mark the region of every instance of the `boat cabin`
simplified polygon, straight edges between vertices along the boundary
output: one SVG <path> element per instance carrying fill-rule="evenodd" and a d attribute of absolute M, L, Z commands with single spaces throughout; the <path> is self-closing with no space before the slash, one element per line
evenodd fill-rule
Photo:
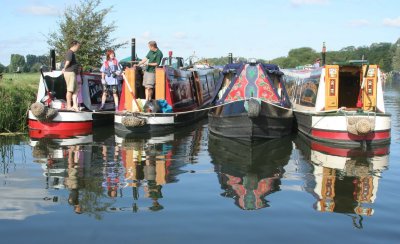
<path fill-rule="evenodd" d="M 184 62 L 183 58 L 170 56 L 162 59 L 161 66 L 157 67 L 155 73 L 156 78 L 153 98 L 159 104 L 164 104 L 166 109 L 160 108 L 159 112 L 175 112 L 191 110 L 208 105 L 210 103 L 215 90 L 216 84 L 220 76 L 220 72 L 218 69 L 203 65 L 195 65 L 184 67 Z M 125 68 L 125 74 L 127 79 L 124 83 L 122 90 L 120 105 L 120 110 L 125 110 L 129 112 L 143 112 L 144 98 L 144 87 L 142 86 L 143 78 L 143 71 L 141 67 Z"/>
<path fill-rule="evenodd" d="M 285 75 L 286 87 L 289 95 L 296 109 L 312 111 L 327 111 L 336 110 L 344 107 L 348 110 L 356 110 L 361 109 L 365 111 L 384 112 L 383 94 L 382 89 L 381 74 L 378 66 L 369 64 L 365 61 L 348 61 L 350 62 L 327 65 L 319 68 L 304 70 L 286 69 L 282 69 Z"/>

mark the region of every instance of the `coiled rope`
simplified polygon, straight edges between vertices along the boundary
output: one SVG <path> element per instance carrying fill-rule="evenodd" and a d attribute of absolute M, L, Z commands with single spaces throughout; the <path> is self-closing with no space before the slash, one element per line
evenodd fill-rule
<path fill-rule="evenodd" d="M 41 103 L 39 102 L 35 102 L 37 103 L 33 103 L 30 107 L 30 109 L 32 113 L 39 121 L 44 122 L 49 122 L 53 120 L 58 114 L 58 110 L 57 109 L 49 108 Z"/>

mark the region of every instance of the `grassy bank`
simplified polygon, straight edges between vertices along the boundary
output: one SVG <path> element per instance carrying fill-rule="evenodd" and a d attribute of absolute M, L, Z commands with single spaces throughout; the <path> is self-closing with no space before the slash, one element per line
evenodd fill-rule
<path fill-rule="evenodd" d="M 36 97 L 37 88 L 40 76 L 40 73 L 31 73 L 27 74 L 21 73 L 23 74 L 3 74 L 3 77 L 0 81 L 0 133 L 9 132 L 22 132 L 27 130 L 27 111 L 29 110 L 29 106 L 35 101 Z"/>

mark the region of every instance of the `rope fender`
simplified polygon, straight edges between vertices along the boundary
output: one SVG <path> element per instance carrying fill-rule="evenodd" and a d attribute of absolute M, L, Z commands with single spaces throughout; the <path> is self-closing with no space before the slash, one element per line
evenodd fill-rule
<path fill-rule="evenodd" d="M 129 127 L 140 127 L 145 125 L 146 124 L 146 120 L 145 119 L 134 116 L 124 116 L 121 121 L 124 126 Z"/>
<path fill-rule="evenodd" d="M 351 117 L 347 117 L 347 131 L 352 134 L 357 135 L 364 135 L 369 133 L 372 132 L 375 126 L 375 120 L 372 118 L 366 118 L 362 116 L 353 116 Z"/>
<path fill-rule="evenodd" d="M 44 122 L 49 122 L 53 120 L 58 114 L 58 110 L 57 109 L 49 108 L 45 106 L 41 103 L 39 102 L 35 102 L 37 103 L 33 103 L 30 107 L 30 109 L 32 113 L 39 121 Z"/>

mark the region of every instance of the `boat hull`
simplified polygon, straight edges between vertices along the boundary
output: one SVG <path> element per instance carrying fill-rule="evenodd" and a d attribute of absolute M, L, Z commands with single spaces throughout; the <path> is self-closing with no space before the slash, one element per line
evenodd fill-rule
<path fill-rule="evenodd" d="M 90 133 L 92 130 L 93 121 L 91 112 L 83 112 L 63 111 L 59 111 L 56 117 L 51 121 L 46 122 L 38 120 L 32 113 L 33 112 L 29 111 L 28 120 L 28 125 L 29 129 L 33 130 L 37 130 L 49 132 L 53 132 L 57 133 L 61 131 L 69 131 L 72 133 L 79 132 L 86 133 Z"/>
<path fill-rule="evenodd" d="M 115 133 L 119 136 L 126 137 L 143 134 L 147 134 L 158 135 L 167 133 L 172 131 L 176 128 L 185 126 L 190 125 L 206 117 L 207 113 L 206 110 L 199 110 L 197 111 L 191 111 L 186 113 L 150 114 L 142 113 L 138 114 L 134 114 L 116 113 L 114 119 Z M 124 117 L 129 117 L 131 116 L 145 121 L 145 124 L 142 126 L 127 126 L 122 122 Z"/>
<path fill-rule="evenodd" d="M 244 101 L 238 101 L 232 103 L 226 104 L 219 108 L 211 111 L 208 115 L 210 132 L 222 136 L 246 140 L 267 139 L 281 138 L 292 133 L 293 123 L 293 114 L 291 110 L 283 107 L 278 106 L 265 102 L 261 102 L 261 107 L 259 115 L 256 117 L 250 117 L 246 110 L 244 108 Z M 219 113 L 218 109 L 222 110 Z"/>
<path fill-rule="evenodd" d="M 346 115 L 342 113 L 329 113 L 321 114 L 296 111 L 294 113 L 296 118 L 298 130 L 302 133 L 311 138 L 320 141 L 330 143 L 357 147 L 365 143 L 368 145 L 389 144 L 391 136 L 391 118 L 390 114 L 376 114 L 376 116 L 370 114 L 369 117 L 373 117 L 375 121 L 374 126 L 371 132 L 364 134 L 360 134 L 358 135 L 350 133 L 347 129 Z M 368 113 L 357 114 L 357 116 L 368 118 Z"/>

